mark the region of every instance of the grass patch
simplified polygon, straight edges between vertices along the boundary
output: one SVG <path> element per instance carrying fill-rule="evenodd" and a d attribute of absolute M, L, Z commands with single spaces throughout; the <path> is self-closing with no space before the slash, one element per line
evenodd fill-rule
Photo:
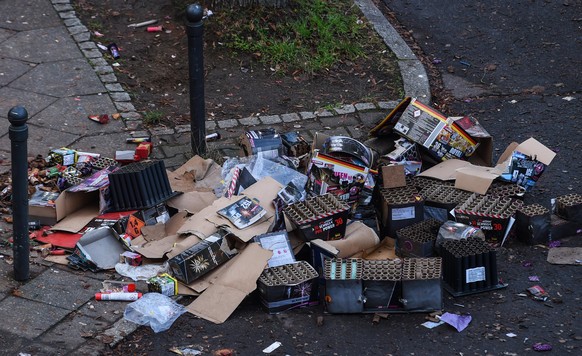
<path fill-rule="evenodd" d="M 250 53 L 259 61 L 285 74 L 301 71 L 312 73 L 328 69 L 341 61 L 354 61 L 366 55 L 365 47 L 378 39 L 370 35 L 370 31 L 358 7 L 350 0 L 293 0 L 288 8 L 278 9 L 264 7 L 240 8 L 219 11 L 205 23 L 206 31 L 214 31 L 219 37 L 224 39 L 222 43 L 236 52 Z"/>
<path fill-rule="evenodd" d="M 164 117 L 164 113 L 160 111 L 155 110 L 153 111 L 144 112 L 142 116 L 142 120 L 145 125 L 155 125 L 161 122 L 162 118 Z"/>

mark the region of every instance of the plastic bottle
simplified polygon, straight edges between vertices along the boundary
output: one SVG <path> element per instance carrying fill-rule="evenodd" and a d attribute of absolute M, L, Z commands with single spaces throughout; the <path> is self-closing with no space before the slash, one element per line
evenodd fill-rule
<path fill-rule="evenodd" d="M 107 300 L 112 301 L 134 301 L 142 297 L 142 293 L 136 292 L 125 293 L 121 292 L 117 292 L 113 293 L 96 293 L 95 295 L 95 299 L 99 301 L 103 301 Z"/>
<path fill-rule="evenodd" d="M 440 227 L 437 239 L 438 242 L 441 243 L 445 240 L 458 240 L 472 238 L 477 238 L 485 240 L 485 236 L 482 230 L 478 228 L 457 222 L 448 220 Z"/>

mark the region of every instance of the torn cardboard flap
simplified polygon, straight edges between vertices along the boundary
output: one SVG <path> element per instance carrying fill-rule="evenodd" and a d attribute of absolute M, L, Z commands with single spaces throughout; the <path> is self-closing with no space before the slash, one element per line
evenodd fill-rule
<path fill-rule="evenodd" d="M 160 223 L 153 225 L 147 225 L 142 227 L 141 230 L 143 237 L 146 241 L 151 241 L 163 239 L 165 237 L 171 235 L 175 235 L 179 229 L 187 220 L 189 216 L 186 211 L 180 211 L 172 216 L 166 223 Z"/>
<path fill-rule="evenodd" d="M 456 173 L 455 188 L 474 192 L 485 195 L 491 184 L 501 173 L 491 168 L 470 165 L 466 167 L 457 169 Z"/>
<path fill-rule="evenodd" d="M 168 176 L 171 188 L 175 191 L 187 192 L 197 190 L 208 191 L 212 191 L 214 187 L 220 185 L 221 173 L 221 167 L 211 159 L 204 159 L 197 155 L 189 160 L 176 170 L 172 172 L 167 171 Z"/>
<path fill-rule="evenodd" d="M 246 296 L 256 289 L 257 285 L 256 282 L 266 266 L 268 260 L 272 257 L 272 252 L 261 248 L 257 243 L 251 243 L 238 255 L 232 259 L 233 263 L 224 270 L 216 281 L 211 285 L 192 303 L 186 307 L 187 311 L 197 316 L 218 324 L 223 323 L 234 311 Z"/>
<path fill-rule="evenodd" d="M 351 221 L 346 228 L 345 239 L 324 241 L 320 239 L 316 239 L 309 242 L 324 250 L 329 254 L 337 258 L 347 258 L 361 251 L 374 247 L 380 242 L 379 238 L 372 228 L 370 228 L 360 221 Z"/>
<path fill-rule="evenodd" d="M 173 249 L 175 245 L 184 240 L 184 237 L 175 234 L 173 235 L 164 236 L 164 238 L 157 240 L 149 241 L 145 240 L 142 236 L 132 240 L 132 250 L 138 253 L 147 258 L 155 259 L 159 259 L 164 258 L 165 255 Z"/>
<path fill-rule="evenodd" d="M 217 198 L 215 194 L 211 192 L 190 191 L 183 194 L 178 195 L 173 198 L 169 199 L 166 203 L 168 206 L 176 209 L 179 211 L 186 211 L 190 213 L 190 214 L 194 214 L 211 205 Z"/>

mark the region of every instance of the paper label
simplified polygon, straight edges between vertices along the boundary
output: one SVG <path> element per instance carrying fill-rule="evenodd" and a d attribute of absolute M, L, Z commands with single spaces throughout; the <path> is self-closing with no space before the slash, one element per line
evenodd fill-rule
<path fill-rule="evenodd" d="M 477 268 L 467 269 L 466 272 L 466 282 L 469 283 L 481 281 L 483 281 L 486 279 L 485 274 L 485 267 L 475 267 Z"/>
<path fill-rule="evenodd" d="M 414 206 L 409 207 L 392 209 L 392 220 L 400 220 L 411 219 L 415 218 L 415 210 Z"/>

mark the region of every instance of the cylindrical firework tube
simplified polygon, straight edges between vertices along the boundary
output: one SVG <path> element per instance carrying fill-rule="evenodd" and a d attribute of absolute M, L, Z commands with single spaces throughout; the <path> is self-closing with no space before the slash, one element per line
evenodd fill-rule
<path fill-rule="evenodd" d="M 96 293 L 95 296 L 95 300 L 102 301 L 108 300 L 111 301 L 134 301 L 142 297 L 142 293 L 136 292 L 130 293 L 126 293 L 120 292 L 118 293 Z"/>

